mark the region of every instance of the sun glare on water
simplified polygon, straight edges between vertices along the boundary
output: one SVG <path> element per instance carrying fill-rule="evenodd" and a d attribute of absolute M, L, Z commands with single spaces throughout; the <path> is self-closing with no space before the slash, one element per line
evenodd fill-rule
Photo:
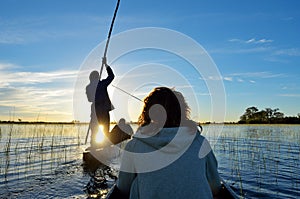
<path fill-rule="evenodd" d="M 105 137 L 103 131 L 103 126 L 101 125 L 99 125 L 99 129 L 97 134 L 96 137 L 96 142 L 99 143 L 103 142 Z"/>

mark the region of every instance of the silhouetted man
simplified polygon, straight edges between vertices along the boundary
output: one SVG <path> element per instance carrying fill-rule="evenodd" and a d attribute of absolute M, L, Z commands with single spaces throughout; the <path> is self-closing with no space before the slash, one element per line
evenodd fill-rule
<path fill-rule="evenodd" d="M 97 135 L 99 128 L 99 124 L 103 126 L 103 131 L 105 135 L 108 135 L 110 122 L 110 117 L 109 112 L 114 109 L 114 108 L 110 100 L 107 90 L 107 88 L 114 78 L 115 77 L 113 72 L 110 66 L 108 66 L 106 62 L 106 58 L 103 58 L 103 63 L 106 68 L 107 72 L 108 75 L 106 79 L 100 80 L 98 71 L 92 71 L 90 75 L 90 84 L 86 87 L 86 91 L 87 97 L 89 102 L 92 102 L 91 109 L 91 119 L 90 123 L 91 135 L 91 146 L 95 146 L 96 136 Z"/>

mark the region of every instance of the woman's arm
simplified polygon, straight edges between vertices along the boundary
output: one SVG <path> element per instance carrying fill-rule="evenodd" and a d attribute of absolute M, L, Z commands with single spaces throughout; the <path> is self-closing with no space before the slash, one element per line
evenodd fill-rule
<path fill-rule="evenodd" d="M 129 195 L 130 193 L 130 191 L 132 183 L 134 180 L 136 176 L 136 174 L 122 171 L 121 172 L 120 170 L 119 175 L 117 182 L 117 186 L 121 193 L 125 195 Z"/>
<path fill-rule="evenodd" d="M 130 193 L 131 186 L 133 182 L 136 177 L 136 175 L 134 167 L 134 161 L 133 157 L 134 153 L 130 153 L 132 152 L 132 146 L 131 148 L 132 142 L 131 140 L 130 142 L 128 142 L 124 150 L 122 158 L 120 170 L 117 182 L 117 186 L 118 188 L 121 192 L 123 194 L 129 195 Z"/>
<path fill-rule="evenodd" d="M 218 165 L 217 161 L 214 154 L 212 150 L 211 150 L 209 154 L 206 157 L 206 173 L 207 179 L 211 188 L 213 195 L 217 195 L 221 188 L 220 177 L 217 169 Z"/>

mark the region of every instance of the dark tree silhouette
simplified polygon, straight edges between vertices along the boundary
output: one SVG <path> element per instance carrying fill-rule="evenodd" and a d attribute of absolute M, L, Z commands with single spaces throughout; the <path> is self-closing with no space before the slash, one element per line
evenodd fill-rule
<path fill-rule="evenodd" d="M 274 124 L 278 123 L 295 124 L 300 124 L 300 113 L 297 114 L 297 117 L 285 117 L 283 112 L 279 112 L 279 108 L 271 109 L 273 108 L 265 108 L 265 110 L 258 111 L 260 110 L 257 107 L 253 106 L 246 109 L 244 114 L 240 117 L 240 119 L 239 123 L 244 124 Z"/>

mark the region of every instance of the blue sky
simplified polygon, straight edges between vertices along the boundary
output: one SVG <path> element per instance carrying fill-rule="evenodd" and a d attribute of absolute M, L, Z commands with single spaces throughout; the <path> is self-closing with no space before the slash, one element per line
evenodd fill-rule
<path fill-rule="evenodd" d="M 233 0 L 221 1 L 209 0 L 187 1 L 169 0 L 159 1 L 121 0 L 120 7 L 113 31 L 113 35 L 135 28 L 152 27 L 159 27 L 174 30 L 186 35 L 202 45 L 211 57 L 219 70 L 224 84 L 226 96 L 226 116 L 225 121 L 237 121 L 247 107 L 256 106 L 260 109 L 269 108 L 277 108 L 286 115 L 293 116 L 300 112 L 299 100 L 300 96 L 300 11 L 300 2 L 296 0 L 287 0 L 243 1 Z M 78 74 L 85 59 L 98 44 L 106 39 L 116 1 L 82 0 L 67 1 L 63 0 L 2 0 L 0 8 L 0 120 L 18 119 L 29 120 L 70 121 L 74 119 L 73 112 L 73 96 L 74 88 Z M 182 67 L 180 60 L 168 62 L 170 55 L 164 54 L 158 56 L 157 52 L 144 51 L 133 55 L 129 55 L 115 62 L 115 72 L 118 76 L 127 71 L 121 70 L 120 65 L 133 66 L 151 61 L 158 64 L 171 65 L 175 68 Z M 204 81 L 192 81 L 192 87 L 201 93 L 197 96 L 198 109 L 194 107 L 195 103 L 187 97 L 187 101 L 191 102 L 192 118 L 203 122 L 210 120 L 210 97 Z M 137 102 L 128 102 L 130 107 L 136 107 L 136 110 L 131 109 L 130 120 L 136 120 L 141 107 Z M 128 80 L 128 84 L 122 86 L 128 90 L 133 90 L 139 86 Z M 181 89 L 183 85 L 170 80 L 169 86 Z M 148 87 L 141 92 L 133 93 L 141 98 L 145 97 Z M 86 102 L 82 108 L 90 110 Z M 119 94 L 110 87 L 110 93 Z M 116 107 L 116 109 L 125 111 L 124 107 Z M 151 74 L 144 81 L 151 78 Z M 185 71 L 193 73 L 190 69 Z M 119 91 L 120 96 L 125 95 Z M 118 100 L 113 103 L 118 105 Z M 122 116 L 122 111 L 117 113 Z"/>

